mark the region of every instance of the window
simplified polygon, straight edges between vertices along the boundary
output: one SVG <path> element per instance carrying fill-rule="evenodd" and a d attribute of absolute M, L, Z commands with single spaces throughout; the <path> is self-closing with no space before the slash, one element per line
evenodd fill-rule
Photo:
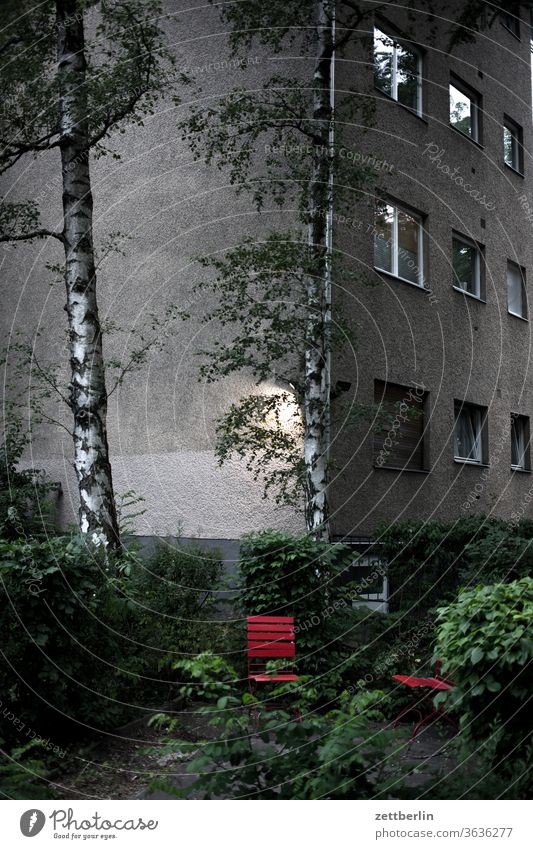
<path fill-rule="evenodd" d="M 511 468 L 530 471 L 530 459 L 529 448 L 530 438 L 529 417 L 511 413 Z"/>
<path fill-rule="evenodd" d="M 376 380 L 374 386 L 374 399 L 380 413 L 378 426 L 374 434 L 373 447 L 374 465 L 378 467 L 390 467 L 400 469 L 425 470 L 425 413 L 427 394 L 421 387 L 408 387 L 388 382 Z"/>
<path fill-rule="evenodd" d="M 525 287 L 525 269 L 510 261 L 507 262 L 507 292 L 508 312 L 513 315 L 523 318 L 527 318 Z"/>
<path fill-rule="evenodd" d="M 521 174 L 523 171 L 523 156 L 522 133 L 522 128 L 518 125 L 509 119 L 505 117 L 503 128 L 503 151 L 505 164 Z"/>
<path fill-rule="evenodd" d="M 423 261 L 423 231 L 421 218 L 416 213 L 409 213 L 398 207 L 387 202 L 379 201 L 376 206 L 374 234 L 374 264 L 376 268 L 419 286 L 424 286 Z"/>
<path fill-rule="evenodd" d="M 477 298 L 482 298 L 481 275 L 481 254 L 480 247 L 474 242 L 462 236 L 455 234 L 452 239 L 453 286 Z"/>
<path fill-rule="evenodd" d="M 374 32 L 374 79 L 376 87 L 405 106 L 420 115 L 422 110 L 421 95 L 421 56 L 411 48 L 407 48 L 375 27 Z"/>
<path fill-rule="evenodd" d="M 520 39 L 520 25 L 519 18 L 509 13 L 501 13 L 500 18 L 502 25 L 512 33 L 516 38 Z"/>
<path fill-rule="evenodd" d="M 484 429 L 486 414 L 486 409 L 478 406 L 457 401 L 455 405 L 454 450 L 455 459 L 463 462 L 482 463 L 484 451 Z"/>
<path fill-rule="evenodd" d="M 455 78 L 453 78 L 449 88 L 450 108 L 450 124 L 456 129 L 476 142 L 480 142 L 480 100 L 479 95 Z"/>

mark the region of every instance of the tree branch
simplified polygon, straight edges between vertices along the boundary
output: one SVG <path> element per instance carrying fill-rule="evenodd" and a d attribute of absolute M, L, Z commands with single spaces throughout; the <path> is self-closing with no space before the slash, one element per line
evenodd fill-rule
<path fill-rule="evenodd" d="M 32 359 L 40 375 L 42 380 L 48 384 L 59 396 L 64 403 L 71 409 L 71 404 L 67 397 L 63 395 L 63 394 L 55 382 L 40 365 L 35 354 L 34 349 L 32 352 Z"/>
<path fill-rule="evenodd" d="M 52 237 L 56 239 L 62 243 L 66 242 L 62 233 L 52 231 L 44 228 L 40 228 L 33 231 L 23 234 L 10 235 L 6 234 L 0 234 L 0 243 L 3 243 L 19 241 L 29 241 L 35 239 Z"/>

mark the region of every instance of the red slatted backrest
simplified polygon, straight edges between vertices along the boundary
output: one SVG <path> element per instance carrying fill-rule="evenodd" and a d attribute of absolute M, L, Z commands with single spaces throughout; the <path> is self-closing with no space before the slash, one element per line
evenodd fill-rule
<path fill-rule="evenodd" d="M 294 628 L 294 617 L 286 616 L 256 616 L 247 616 L 248 638 L 248 657 L 265 659 L 279 657 L 295 657 Z"/>

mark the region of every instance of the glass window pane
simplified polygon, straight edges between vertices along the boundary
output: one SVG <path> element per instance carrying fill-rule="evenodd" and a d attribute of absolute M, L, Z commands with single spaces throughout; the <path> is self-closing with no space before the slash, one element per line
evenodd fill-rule
<path fill-rule="evenodd" d="M 463 406 L 456 414 L 456 418 L 454 436 L 454 441 L 455 457 L 462 459 L 469 459 L 481 462 L 481 436 L 480 429 L 481 419 L 479 410 L 475 408 Z"/>
<path fill-rule="evenodd" d="M 475 138 L 475 132 L 473 110 L 473 105 L 470 98 L 454 86 L 450 84 L 450 123 L 457 129 L 471 138 Z"/>
<path fill-rule="evenodd" d="M 517 416 L 512 416 L 511 441 L 511 451 L 512 455 L 511 459 L 512 465 L 525 469 L 525 427 L 523 419 Z"/>
<path fill-rule="evenodd" d="M 453 273 L 454 285 L 475 296 L 479 297 L 479 274 L 477 254 L 477 250 L 474 246 L 453 238 Z"/>
<path fill-rule="evenodd" d="M 397 85 L 397 99 L 404 105 L 416 111 L 418 110 L 419 63 L 417 55 L 411 51 L 406 50 L 398 44 L 396 53 L 397 59 L 396 79 Z"/>
<path fill-rule="evenodd" d="M 394 45 L 392 40 L 386 35 L 378 29 L 374 29 L 374 77 L 375 85 L 391 96 L 393 95 L 392 84 L 392 75 Z"/>
<path fill-rule="evenodd" d="M 513 134 L 509 128 L 504 126 L 503 131 L 504 155 L 504 162 L 515 169 L 517 166 L 515 160 L 515 147 Z"/>
<path fill-rule="evenodd" d="M 522 273 L 518 266 L 513 263 L 508 263 L 507 270 L 507 283 L 508 305 L 508 311 L 521 317 L 525 317 L 525 310 Z"/>
<path fill-rule="evenodd" d="M 378 268 L 393 273 L 392 258 L 392 232 L 394 216 L 394 207 L 385 203 L 379 202 L 376 207 L 374 241 L 374 265 Z"/>
<path fill-rule="evenodd" d="M 417 284 L 421 282 L 421 270 L 419 266 L 419 223 L 413 218 L 402 211 L 398 211 L 398 276 Z"/>

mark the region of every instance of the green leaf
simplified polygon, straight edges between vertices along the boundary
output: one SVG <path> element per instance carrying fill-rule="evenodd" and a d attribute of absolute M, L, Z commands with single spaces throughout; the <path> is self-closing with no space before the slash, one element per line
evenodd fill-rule
<path fill-rule="evenodd" d="M 472 664 L 476 664 L 483 659 L 484 655 L 484 651 L 478 646 L 473 649 L 470 655 L 470 659 Z"/>

